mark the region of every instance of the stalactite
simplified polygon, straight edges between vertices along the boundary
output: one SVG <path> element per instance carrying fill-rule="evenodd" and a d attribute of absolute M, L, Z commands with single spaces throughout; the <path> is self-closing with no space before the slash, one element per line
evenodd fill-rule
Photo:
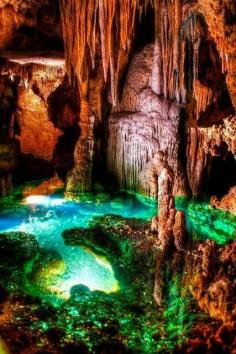
<path fill-rule="evenodd" d="M 34 63 L 30 63 L 30 58 L 28 63 L 23 65 L 17 62 L 18 61 L 4 60 L 2 63 L 0 73 L 2 76 L 6 75 L 13 81 L 16 76 L 19 76 L 21 79 L 21 85 L 28 89 L 29 83 L 33 77 L 35 78 L 36 76 L 40 77 L 40 82 L 52 81 L 56 78 L 63 78 L 65 74 L 65 68 L 63 62 L 59 65 L 51 65 Z"/>
<path fill-rule="evenodd" d="M 121 52 L 130 50 L 131 40 L 134 32 L 137 12 L 146 7 L 150 0 L 92 0 L 87 1 L 61 0 L 61 9 L 67 67 L 69 76 L 73 79 L 73 70 L 76 75 L 80 83 L 87 80 L 89 72 L 89 60 L 88 51 L 92 60 L 92 66 L 94 66 L 96 53 L 100 47 L 101 50 L 104 78 L 106 82 L 108 76 L 108 71 L 110 70 L 112 96 L 114 106 L 116 102 L 116 94 L 118 79 L 117 74 L 119 70 Z M 100 46 L 95 44 L 100 39 Z"/>
<path fill-rule="evenodd" d="M 171 121 L 161 119 L 160 115 L 153 116 L 152 118 L 142 113 L 131 114 L 123 113 L 111 115 L 109 122 L 108 160 L 108 168 L 116 177 L 121 187 L 132 190 L 141 191 L 149 195 L 156 195 L 150 185 L 150 176 L 152 168 L 152 160 L 156 151 L 160 149 L 167 152 L 169 162 L 175 174 L 175 193 L 178 194 L 184 193 L 185 189 L 185 184 L 184 179 L 178 159 L 178 131 L 172 125 Z"/>
<path fill-rule="evenodd" d="M 197 127 L 191 127 L 188 131 L 189 140 L 187 147 L 187 170 L 188 178 L 192 192 L 195 196 L 200 193 L 202 180 L 203 176 L 203 172 L 207 164 L 208 159 L 206 154 L 203 149 L 203 144 L 202 137 Z"/>
<path fill-rule="evenodd" d="M 205 111 L 208 106 L 212 103 L 214 98 L 212 90 L 208 87 L 201 84 L 199 80 L 194 80 L 193 89 L 194 96 L 196 100 L 196 118 L 198 121 L 200 113 Z"/>
<path fill-rule="evenodd" d="M 198 128 L 201 135 L 202 144 L 202 148 L 203 148 L 206 154 L 208 153 L 214 156 L 218 154 L 218 149 L 223 144 L 221 143 L 226 143 L 229 151 L 236 157 L 236 117 L 231 116 L 224 119 L 223 123 L 218 125 L 213 125 L 212 127 L 204 128 Z"/>

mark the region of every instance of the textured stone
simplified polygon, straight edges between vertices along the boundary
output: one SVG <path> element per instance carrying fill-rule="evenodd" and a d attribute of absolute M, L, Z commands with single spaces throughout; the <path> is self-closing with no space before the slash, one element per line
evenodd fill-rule
<path fill-rule="evenodd" d="M 17 266 L 17 263 L 21 263 L 30 258 L 34 256 L 39 250 L 39 246 L 36 239 L 33 235 L 27 234 L 23 232 L 11 232 L 5 233 L 0 234 L 0 251 L 1 261 Z"/>
<path fill-rule="evenodd" d="M 152 84 L 152 69 L 155 56 L 153 55 L 154 45 L 149 44 L 135 55 L 131 63 L 126 79 L 121 102 L 115 109 L 116 113 L 112 114 L 109 119 L 108 163 L 108 170 L 117 177 L 118 182 L 121 187 L 144 192 L 150 195 L 156 195 L 155 187 L 153 188 L 150 178 L 153 169 L 155 152 L 161 150 L 167 154 L 169 164 L 174 172 L 175 178 L 174 195 L 186 194 L 187 190 L 184 172 L 178 157 L 180 142 L 179 130 L 181 115 L 181 107 L 176 104 L 157 95 L 149 85 Z"/>
<path fill-rule="evenodd" d="M 235 286 L 234 278 L 235 276 L 235 256 L 236 246 L 235 242 L 220 248 L 217 248 L 213 241 L 209 241 L 199 245 L 197 251 L 195 259 L 193 263 L 192 271 L 192 275 L 190 278 L 190 290 L 201 309 L 209 313 L 211 317 L 224 322 L 230 322 L 232 319 L 236 310 L 235 300 L 234 302 Z"/>
<path fill-rule="evenodd" d="M 227 211 L 235 215 L 236 215 L 236 185 L 229 190 L 228 194 L 221 198 L 220 200 L 216 197 L 212 197 L 211 199 L 211 203 L 212 207 L 217 208 L 222 210 Z"/>

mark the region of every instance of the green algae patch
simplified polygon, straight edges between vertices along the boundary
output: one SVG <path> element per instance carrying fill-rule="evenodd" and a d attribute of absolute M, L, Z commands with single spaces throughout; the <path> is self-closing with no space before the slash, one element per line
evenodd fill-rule
<path fill-rule="evenodd" d="M 121 353 L 147 354 L 154 353 L 172 353 L 176 345 L 185 340 L 192 326 L 198 319 L 191 297 L 185 288 L 182 280 L 183 272 L 173 266 L 171 270 L 163 264 L 165 289 L 163 307 L 157 307 L 153 299 L 153 293 L 157 254 L 153 246 L 154 241 L 146 231 L 150 229 L 150 217 L 156 213 L 155 203 L 143 203 L 132 196 L 117 195 L 116 196 L 101 195 L 83 195 L 72 201 L 65 199 L 63 195 L 45 196 L 34 201 L 35 205 L 22 205 L 20 201 L 16 206 L 7 205 L 11 208 L 0 212 L 0 225 L 2 230 L 13 230 L 35 235 L 38 245 L 27 257 L 19 258 L 19 262 L 7 265 L 0 260 L 1 282 L 10 294 L 14 314 L 8 328 L 3 329 L 3 339 L 11 334 L 12 339 L 20 329 L 20 335 L 28 339 L 28 343 L 32 341 L 35 349 L 40 347 L 42 352 L 48 352 L 59 353 L 65 349 L 69 353 L 73 346 L 88 353 L 111 352 L 118 348 Z M 234 221 L 230 215 L 212 215 L 212 210 L 199 202 L 190 204 L 185 199 L 178 201 L 177 207 L 186 211 L 188 231 L 197 239 L 216 237 L 211 228 L 201 234 L 194 231 L 209 220 L 220 235 L 219 242 L 227 242 Z M 230 229 L 223 228 L 221 222 L 231 224 Z M 23 243 L 17 246 L 23 256 L 24 250 Z M 27 343 L 21 349 L 23 353 L 28 351 Z M 18 349 L 11 352 L 17 353 Z"/>
<path fill-rule="evenodd" d="M 228 212 L 213 208 L 207 203 L 190 203 L 187 210 L 188 216 L 189 216 L 190 228 L 192 232 L 193 239 L 197 241 L 209 239 L 215 241 L 219 245 L 223 245 L 235 239 L 236 239 L 236 216 Z"/>

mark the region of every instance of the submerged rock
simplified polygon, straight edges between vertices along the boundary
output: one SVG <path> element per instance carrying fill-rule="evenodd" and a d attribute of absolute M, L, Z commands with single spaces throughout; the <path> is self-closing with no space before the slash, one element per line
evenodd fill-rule
<path fill-rule="evenodd" d="M 90 293 L 90 289 L 86 286 L 82 284 L 80 284 L 73 286 L 70 290 L 70 295 L 71 299 L 76 300 L 78 300 L 82 297 L 80 296 L 89 295 Z"/>
<path fill-rule="evenodd" d="M 111 252 L 119 255 L 120 251 L 118 246 L 116 242 L 109 237 L 109 234 L 104 232 L 101 228 L 91 228 L 87 229 L 81 228 L 77 228 L 75 229 L 67 230 L 63 232 L 63 237 L 66 243 L 66 244 L 78 246 L 86 247 L 90 249 L 94 252 L 99 255 L 109 255 Z"/>

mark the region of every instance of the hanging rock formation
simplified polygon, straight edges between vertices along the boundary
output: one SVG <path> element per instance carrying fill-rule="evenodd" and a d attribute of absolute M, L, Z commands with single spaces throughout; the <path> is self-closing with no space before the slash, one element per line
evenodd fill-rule
<path fill-rule="evenodd" d="M 88 136 L 83 135 L 75 153 L 75 169 L 68 181 L 70 191 L 80 191 L 79 183 L 87 184 L 85 173 L 89 176 L 93 175 L 94 161 L 101 152 L 95 152 L 98 146 L 96 134 L 91 145 L 91 131 L 103 126 L 107 113 L 101 110 L 103 98 L 108 86 L 110 87 L 110 101 L 113 107 L 109 120 L 108 169 L 111 175 L 115 176 L 120 187 L 153 194 L 143 173 L 149 166 L 156 150 L 159 149 L 168 153 L 168 162 L 175 175 L 174 194 L 187 194 L 189 184 L 193 194 L 198 194 L 202 187 L 203 177 L 209 162 L 204 150 L 202 137 L 197 128 L 209 128 L 215 124 L 223 124 L 223 120 L 233 113 L 234 72 L 233 61 L 235 54 L 234 37 L 233 4 L 228 0 L 212 2 L 176 0 L 172 1 L 120 0 L 105 1 L 91 0 L 86 2 L 71 0 L 61 0 L 61 9 L 68 76 L 78 89 L 80 99 L 85 100 L 89 106 L 86 117 L 81 110 L 81 131 L 85 123 L 92 128 L 87 130 Z M 138 17 L 141 21 L 148 9 L 153 11 L 155 19 L 155 44 L 149 44 L 143 50 L 133 55 L 133 42 L 138 24 Z M 186 149 L 186 161 L 179 161 L 178 154 L 184 145 Z M 99 87 L 96 101 L 91 93 L 93 87 L 97 87 L 96 81 Z M 99 64 L 101 68 L 99 75 L 94 70 Z M 122 88 L 123 77 L 128 68 L 125 83 Z M 89 172 L 84 166 L 89 161 Z M 182 137 L 178 133 L 181 124 Z M 214 24 L 219 20 L 219 28 Z M 83 170 L 84 176 L 78 176 Z M 78 147 L 84 143 L 84 148 Z M 141 130 L 145 124 L 145 130 Z"/>
<path fill-rule="evenodd" d="M 158 95 L 153 91 L 152 86 L 158 92 L 155 81 L 153 84 L 153 75 L 152 68 L 160 72 L 159 60 L 160 56 L 155 45 L 147 45 L 144 49 L 134 56 L 129 69 L 124 86 L 122 99 L 120 104 L 115 107 L 116 112 L 111 115 L 109 119 L 108 164 L 109 171 L 117 178 L 120 187 L 143 192 L 149 195 L 156 195 L 155 186 L 154 189 L 150 177 L 151 172 L 155 163 L 154 158 L 156 151 L 160 150 L 166 153 L 168 158 L 168 162 L 174 173 L 174 194 L 186 194 L 186 185 L 184 172 L 179 159 L 180 139 L 179 131 L 181 115 L 181 107 L 178 105 Z"/>

